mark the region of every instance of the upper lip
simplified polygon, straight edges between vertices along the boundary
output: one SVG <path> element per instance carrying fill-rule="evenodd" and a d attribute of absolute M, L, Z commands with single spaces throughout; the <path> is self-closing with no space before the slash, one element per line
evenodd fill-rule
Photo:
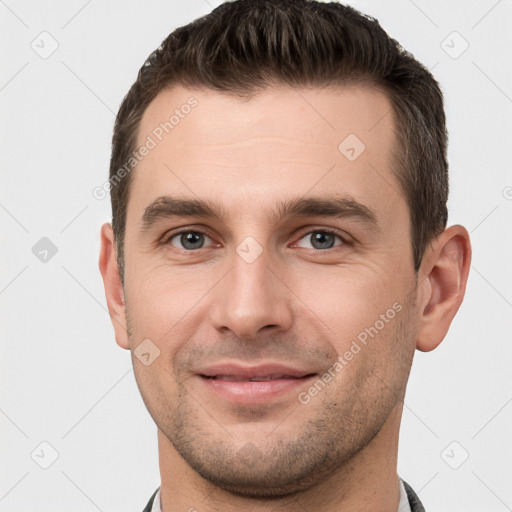
<path fill-rule="evenodd" d="M 275 363 L 269 363 L 250 366 L 239 364 L 227 363 L 206 367 L 197 371 L 199 375 L 210 377 L 229 376 L 248 379 L 255 378 L 259 378 L 272 377 L 276 378 L 285 376 L 299 378 L 316 373 L 311 371 Z"/>

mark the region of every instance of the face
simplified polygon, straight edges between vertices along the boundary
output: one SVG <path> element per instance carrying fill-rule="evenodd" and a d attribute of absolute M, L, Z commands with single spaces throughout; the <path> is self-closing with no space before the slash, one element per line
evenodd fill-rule
<path fill-rule="evenodd" d="M 355 86 L 333 89 L 292 89 L 284 86 L 270 88 L 247 100 L 207 90 L 201 91 L 175 87 L 159 94 L 146 110 L 141 123 L 137 145 L 152 146 L 134 171 L 127 211 L 125 243 L 125 295 L 129 340 L 136 378 L 148 410 L 174 450 L 202 477 L 232 492 L 256 496 L 285 494 L 312 485 L 359 455 L 397 410 L 405 389 L 416 340 L 416 276 L 413 268 L 408 207 L 393 171 L 394 122 L 389 99 L 374 88 Z M 164 124 L 175 113 L 171 128 Z"/>

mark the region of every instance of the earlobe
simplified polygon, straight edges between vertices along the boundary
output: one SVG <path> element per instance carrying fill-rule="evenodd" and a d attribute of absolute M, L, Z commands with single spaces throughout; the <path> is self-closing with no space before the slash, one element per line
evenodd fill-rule
<path fill-rule="evenodd" d="M 125 349 L 129 349 L 129 344 L 126 321 L 124 292 L 121 282 L 119 269 L 116 258 L 115 245 L 112 227 L 110 223 L 105 223 L 101 228 L 101 244 L 99 260 L 99 268 L 103 279 L 106 299 L 111 320 L 114 328 L 116 341 L 119 346 Z"/>
<path fill-rule="evenodd" d="M 446 335 L 453 319 L 459 308 L 464 296 L 471 260 L 471 246 L 468 232 L 464 227 L 457 225 L 447 228 L 432 244 L 431 249 L 426 256 L 422 265 L 424 280 L 421 284 L 422 290 L 422 299 L 419 305 L 419 322 L 418 335 L 416 347 L 422 351 L 431 351 L 439 345 Z"/>

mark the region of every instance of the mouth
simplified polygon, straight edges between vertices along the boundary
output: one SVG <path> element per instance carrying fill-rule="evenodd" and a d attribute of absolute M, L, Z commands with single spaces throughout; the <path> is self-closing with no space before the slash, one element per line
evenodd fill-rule
<path fill-rule="evenodd" d="M 247 367 L 235 365 L 220 365 L 203 370 L 197 374 L 209 391 L 220 397 L 236 404 L 261 404 L 284 397 L 294 391 L 298 393 L 300 388 L 306 386 L 318 373 L 270 364 L 253 367 Z"/>
<path fill-rule="evenodd" d="M 203 377 L 210 379 L 214 379 L 226 381 L 239 382 L 259 382 L 275 380 L 288 379 L 302 379 L 309 376 L 315 375 L 317 374 L 307 374 L 307 375 L 300 377 L 289 375 L 272 375 L 257 377 L 251 377 L 249 378 L 240 376 L 232 375 L 214 375 L 216 376 L 200 375 Z"/>

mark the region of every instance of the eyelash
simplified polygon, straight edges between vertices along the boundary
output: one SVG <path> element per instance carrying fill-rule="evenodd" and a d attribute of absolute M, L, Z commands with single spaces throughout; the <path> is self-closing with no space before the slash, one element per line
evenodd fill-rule
<path fill-rule="evenodd" d="M 321 253 L 327 252 L 343 246 L 349 246 L 354 244 L 343 235 L 342 235 L 337 231 L 330 228 L 321 228 L 319 229 L 310 229 L 309 231 L 303 232 L 297 240 L 298 241 L 302 240 L 303 238 L 316 232 L 329 234 L 338 237 L 342 243 L 331 248 L 325 249 L 301 248 Z M 175 237 L 185 233 L 194 233 L 204 235 L 208 237 L 212 240 L 214 240 L 213 236 L 207 232 L 199 229 L 189 228 L 183 228 L 176 232 L 173 232 L 163 237 L 161 245 L 169 245 L 169 242 Z M 205 248 L 203 247 L 199 249 L 186 249 L 174 248 L 189 253 L 198 251 Z"/>

